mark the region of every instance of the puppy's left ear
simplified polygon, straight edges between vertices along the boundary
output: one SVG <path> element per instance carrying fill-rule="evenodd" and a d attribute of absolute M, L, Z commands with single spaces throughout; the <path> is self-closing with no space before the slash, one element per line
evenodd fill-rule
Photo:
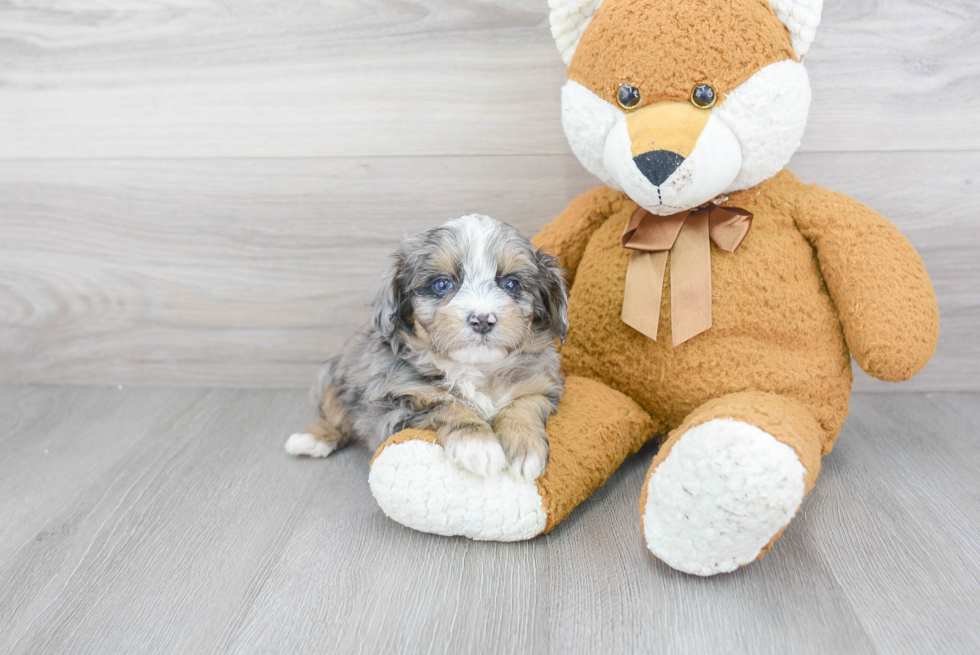
<path fill-rule="evenodd" d="M 560 266 L 556 258 L 539 249 L 535 253 L 540 285 L 538 294 L 540 307 L 536 307 L 537 318 L 550 321 L 553 330 L 564 345 L 568 331 L 568 298 L 565 283 L 565 271 Z"/>

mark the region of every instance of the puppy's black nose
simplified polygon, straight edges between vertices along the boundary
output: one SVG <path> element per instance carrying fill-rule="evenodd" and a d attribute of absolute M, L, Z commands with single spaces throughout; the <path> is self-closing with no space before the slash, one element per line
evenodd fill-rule
<path fill-rule="evenodd" d="M 643 175 L 654 185 L 660 186 L 674 173 L 685 160 L 681 155 L 665 150 L 647 152 L 634 158 L 634 163 Z"/>
<path fill-rule="evenodd" d="M 496 318 L 494 314 L 490 313 L 477 314 L 475 313 L 470 315 L 468 321 L 473 330 L 480 334 L 486 334 L 492 330 L 496 322 Z"/>

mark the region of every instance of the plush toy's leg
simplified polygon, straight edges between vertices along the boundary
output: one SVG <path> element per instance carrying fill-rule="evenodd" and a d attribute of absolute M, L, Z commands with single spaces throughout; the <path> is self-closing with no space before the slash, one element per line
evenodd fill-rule
<path fill-rule="evenodd" d="M 825 435 L 810 411 L 797 401 L 779 395 L 757 392 L 736 393 L 709 402 L 696 410 L 672 432 L 651 465 L 641 499 L 641 515 L 646 542 L 652 553 L 674 568 L 694 575 L 710 575 L 731 571 L 761 557 L 790 522 L 819 473 L 821 448 Z"/>
<path fill-rule="evenodd" d="M 551 530 L 608 478 L 628 456 L 635 452 L 657 432 L 657 425 L 634 401 L 598 382 L 582 378 L 569 377 L 566 381 L 564 398 L 546 426 L 550 443 L 550 459 L 544 475 L 534 482 L 528 482 L 507 471 L 492 477 L 481 477 L 462 469 L 448 460 L 434 433 L 409 429 L 393 436 L 380 447 L 372 461 L 369 479 L 372 492 L 384 512 L 393 520 L 420 531 L 444 535 L 460 535 L 479 540 L 512 541 L 528 539 Z"/>

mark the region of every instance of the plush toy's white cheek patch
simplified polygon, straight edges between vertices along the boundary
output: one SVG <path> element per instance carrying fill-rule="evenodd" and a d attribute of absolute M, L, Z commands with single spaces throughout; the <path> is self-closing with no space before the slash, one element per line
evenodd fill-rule
<path fill-rule="evenodd" d="M 575 155 L 586 169 L 605 183 L 618 190 L 622 190 L 607 170 L 604 161 L 604 155 L 607 138 L 614 125 L 625 116 L 622 111 L 600 98 L 583 86 L 573 81 L 568 81 L 562 91 L 562 110 L 563 126 L 569 143 Z"/>
<path fill-rule="evenodd" d="M 661 201 L 664 205 L 677 206 L 687 209 L 699 206 L 721 194 L 736 178 L 742 166 L 742 151 L 737 139 L 730 129 L 713 113 L 700 137 L 694 150 L 673 175 L 665 181 L 660 190 Z"/>
<path fill-rule="evenodd" d="M 714 110 L 715 116 L 731 130 L 742 148 L 742 170 L 725 192 L 748 189 L 773 176 L 784 168 L 800 145 L 807 121 L 811 98 L 811 91 L 807 74 L 803 65 L 790 59 L 765 67 L 736 89 Z"/>

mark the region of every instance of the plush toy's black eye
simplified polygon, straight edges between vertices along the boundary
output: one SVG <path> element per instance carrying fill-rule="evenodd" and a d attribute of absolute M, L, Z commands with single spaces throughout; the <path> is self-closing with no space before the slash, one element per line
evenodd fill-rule
<path fill-rule="evenodd" d="M 507 278 L 502 285 L 504 289 L 508 292 L 513 294 L 518 292 L 520 289 L 520 285 L 519 281 L 515 278 Z"/>
<path fill-rule="evenodd" d="M 694 106 L 703 109 L 709 109 L 713 107 L 718 99 L 715 91 L 709 84 L 700 84 L 693 89 L 691 96 L 691 101 Z"/>
<path fill-rule="evenodd" d="M 439 295 L 444 295 L 453 289 L 454 284 L 452 280 L 448 278 L 443 277 L 437 279 L 432 283 L 431 287 L 434 292 Z"/>
<path fill-rule="evenodd" d="M 621 84 L 619 88 L 617 97 L 619 105 L 627 110 L 635 107 L 641 102 L 641 95 L 639 89 L 629 84 Z"/>

